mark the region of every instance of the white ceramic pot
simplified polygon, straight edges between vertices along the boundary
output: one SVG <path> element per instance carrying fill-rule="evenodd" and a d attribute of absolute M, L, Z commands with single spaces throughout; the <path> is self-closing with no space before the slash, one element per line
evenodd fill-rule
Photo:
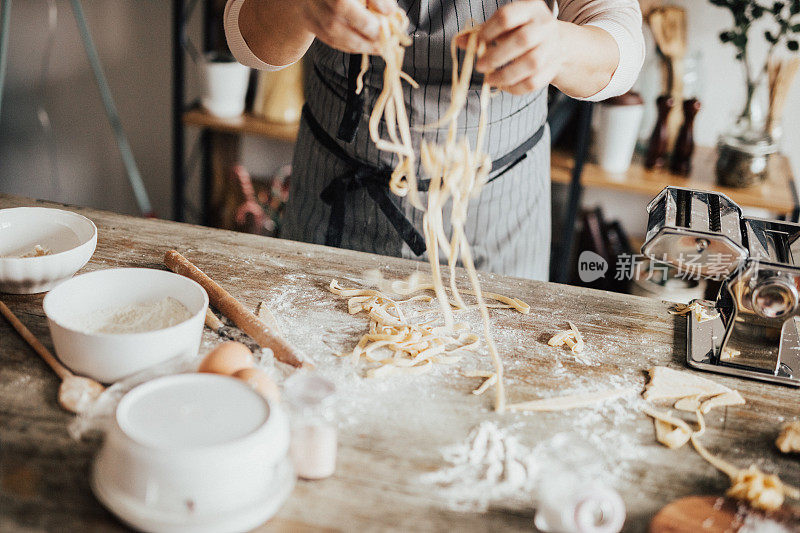
<path fill-rule="evenodd" d="M 262 523 L 275 513 L 292 489 L 295 480 L 287 456 L 289 444 L 289 427 L 286 416 L 279 406 L 266 400 L 241 381 L 228 377 L 209 374 L 180 374 L 156 379 L 135 388 L 123 397 L 95 462 L 92 477 L 93 490 L 102 503 L 126 522 L 143 531 L 176 532 L 216 532 L 249 530 Z"/>
<path fill-rule="evenodd" d="M 43 305 L 56 353 L 61 361 L 76 373 L 93 378 L 104 383 L 114 382 L 159 363 L 181 356 L 190 357 L 197 354 L 201 340 L 208 300 L 205 290 L 197 283 L 185 277 L 167 271 L 139 268 L 123 268 L 96 271 L 75 277 L 57 286 L 44 298 Z M 189 319 L 170 327 L 146 332 L 121 334 L 87 333 L 71 327 L 74 317 L 108 309 L 160 300 L 169 296 L 182 303 L 192 315 Z"/>
<path fill-rule="evenodd" d="M 644 106 L 640 97 L 632 92 L 597 104 L 593 121 L 594 137 L 594 153 L 598 163 L 605 171 L 612 173 L 624 173 L 630 166 L 636 144 L 644 110 Z"/>
<path fill-rule="evenodd" d="M 27 294 L 45 292 L 74 274 L 88 262 L 95 250 L 97 239 L 97 228 L 91 220 L 73 212 L 56 209 L 36 207 L 0 209 L 0 292 Z M 33 251 L 36 246 L 46 249 L 50 254 L 36 257 L 18 257 Z"/>
<path fill-rule="evenodd" d="M 235 61 L 218 61 L 204 58 L 200 65 L 201 79 L 201 102 L 204 108 L 210 113 L 221 118 L 231 118 L 239 116 L 244 112 L 246 96 L 250 72 L 249 68 Z"/>

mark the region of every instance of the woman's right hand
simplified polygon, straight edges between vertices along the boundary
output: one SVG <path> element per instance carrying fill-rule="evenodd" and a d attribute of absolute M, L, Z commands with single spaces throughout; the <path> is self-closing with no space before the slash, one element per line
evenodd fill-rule
<path fill-rule="evenodd" d="M 375 54 L 379 52 L 378 43 L 380 28 L 380 22 L 375 13 L 390 14 L 397 6 L 394 0 L 326 0 L 302 0 L 301 11 L 306 25 L 306 29 L 327 45 L 344 52 L 356 54 Z"/>

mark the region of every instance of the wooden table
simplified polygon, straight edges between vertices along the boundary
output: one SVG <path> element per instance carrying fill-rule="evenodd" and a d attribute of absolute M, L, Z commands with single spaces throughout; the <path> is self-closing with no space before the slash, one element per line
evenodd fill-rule
<path fill-rule="evenodd" d="M 775 214 L 790 218 L 797 215 L 800 205 L 789 160 L 785 155 L 779 154 L 769 159 L 768 178 L 763 184 L 746 188 L 733 188 L 716 185 L 715 168 L 717 153 L 715 148 L 700 146 L 694 152 L 692 170 L 690 175 L 686 177 L 677 176 L 664 169 L 648 170 L 643 165 L 641 156 L 636 154 L 629 170 L 619 174 L 610 173 L 602 169 L 597 163 L 589 162 L 585 165 L 581 178 L 582 186 L 642 194 L 647 197 L 647 201 L 668 185 L 716 191 L 727 195 L 742 207 L 751 207 L 763 209 Z M 557 150 L 552 153 L 551 170 L 552 182 L 569 184 L 574 161 L 572 154 Z"/>
<path fill-rule="evenodd" d="M 317 482 L 299 482 L 288 502 L 262 531 L 345 530 L 402 530 L 473 531 L 530 530 L 532 515 L 530 502 L 509 500 L 485 513 L 449 511 L 437 489 L 418 480 L 419 475 L 442 467 L 441 447 L 463 442 L 471 428 L 485 419 L 512 429 L 523 443 L 531 446 L 565 430 L 596 447 L 628 508 L 627 531 L 642 531 L 655 512 L 670 501 L 686 495 L 721 493 L 728 482 L 688 448 L 670 451 L 655 443 L 651 421 L 635 409 L 636 398 L 567 413 L 498 415 L 490 411 L 490 397 L 469 394 L 479 381 L 461 376 L 461 370 L 489 365 L 479 354 L 460 366 L 439 368 L 425 376 L 396 378 L 376 385 L 332 355 L 350 349 L 366 326 L 364 317 L 346 315 L 346 304 L 325 290 L 333 276 L 351 286 L 370 268 L 380 268 L 395 278 L 424 267 L 415 262 L 167 222 L 140 219 L 87 209 L 66 207 L 92 218 L 100 229 L 97 252 L 83 271 L 127 266 L 162 268 L 164 250 L 177 248 L 251 308 L 264 299 L 275 313 L 289 339 L 316 361 L 321 372 L 333 372 L 350 380 L 341 393 L 341 433 L 338 470 L 332 478 Z M 684 320 L 668 314 L 664 303 L 648 299 L 484 274 L 485 289 L 518 296 L 532 305 L 530 316 L 500 309 L 492 314 L 497 341 L 505 362 L 510 402 L 581 390 L 645 384 L 645 370 L 654 365 L 684 366 Z M 12 331 L 7 323 L 0 321 L 0 531 L 115 531 L 124 527 L 99 505 L 90 491 L 87 474 L 99 440 L 75 442 L 65 429 L 73 417 L 56 406 L 57 378 Z M 800 483 L 798 460 L 779 456 L 772 444 L 780 420 L 800 416 L 797 390 L 714 375 L 713 379 L 742 391 L 748 404 L 709 414 L 705 441 L 712 451 L 741 466 L 762 458 L 793 484 Z M 40 296 L 1 295 L 3 299 L 32 331 L 50 344 Z M 548 337 L 568 320 L 575 322 L 586 338 L 585 364 L 574 360 L 567 352 L 546 346 Z M 43 204 L 26 199 L 0 195 L 0 207 Z M 202 352 L 219 340 L 206 330 Z"/>

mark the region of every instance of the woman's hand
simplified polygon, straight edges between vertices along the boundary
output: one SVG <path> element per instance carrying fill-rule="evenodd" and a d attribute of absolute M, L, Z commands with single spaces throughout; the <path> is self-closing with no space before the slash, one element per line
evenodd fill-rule
<path fill-rule="evenodd" d="M 378 52 L 378 42 L 380 27 L 379 19 L 373 12 L 388 14 L 398 7 L 393 0 L 323 0 L 300 0 L 300 9 L 308 31 L 312 33 L 320 40 L 333 48 L 349 53 L 359 53 L 374 54 Z"/>
<path fill-rule="evenodd" d="M 486 51 L 476 62 L 476 70 L 485 74 L 485 81 L 495 87 L 513 94 L 525 94 L 547 86 L 559 75 L 563 64 L 564 51 L 562 50 L 561 25 L 543 0 L 517 0 L 502 7 L 483 24 L 479 33 L 479 40 L 486 43 Z M 467 43 L 465 39 L 457 43 L 462 47 Z"/>

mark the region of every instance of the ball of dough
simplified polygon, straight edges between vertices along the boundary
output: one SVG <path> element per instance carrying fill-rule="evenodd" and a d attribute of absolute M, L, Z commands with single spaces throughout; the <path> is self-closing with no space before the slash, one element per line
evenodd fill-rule
<path fill-rule="evenodd" d="M 776 446 L 784 453 L 800 453 L 800 421 L 795 421 L 784 425 L 776 441 Z"/>
<path fill-rule="evenodd" d="M 198 371 L 206 373 L 212 373 L 224 375 L 232 375 L 238 371 L 244 369 L 252 368 L 254 365 L 254 361 L 252 353 L 248 347 L 241 343 L 233 341 L 228 341 L 218 346 L 207 355 L 200 364 Z"/>
<path fill-rule="evenodd" d="M 278 402 L 280 398 L 279 389 L 277 385 L 263 370 L 256 368 L 245 368 L 234 373 L 233 377 L 241 380 L 270 401 L 274 402 Z"/>

